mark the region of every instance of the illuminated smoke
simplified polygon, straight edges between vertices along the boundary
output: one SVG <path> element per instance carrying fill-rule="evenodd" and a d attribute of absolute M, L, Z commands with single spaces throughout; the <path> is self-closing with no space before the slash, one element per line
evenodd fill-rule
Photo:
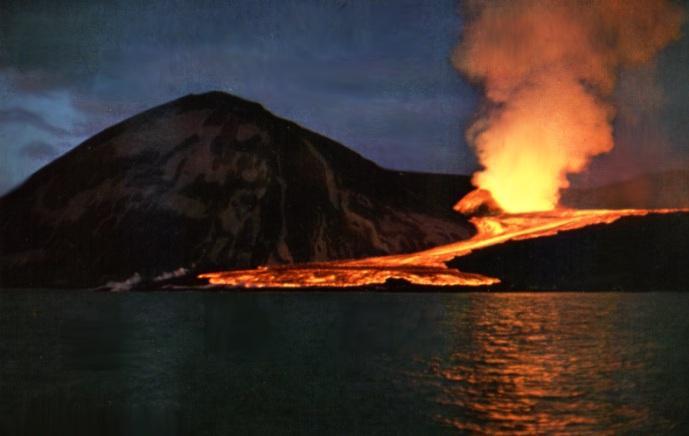
<path fill-rule="evenodd" d="M 614 145 L 611 122 L 616 112 L 609 101 L 620 68 L 647 63 L 662 48 L 679 36 L 684 14 L 677 4 L 664 0 L 482 0 L 465 2 L 465 25 L 462 41 L 453 54 L 454 65 L 467 77 L 484 88 L 486 101 L 479 116 L 466 133 L 484 169 L 475 174 L 473 181 L 476 186 L 489 191 L 502 208 L 509 212 L 548 210 L 557 207 L 560 190 L 568 187 L 567 174 L 582 171 L 592 157 L 610 151 Z"/>

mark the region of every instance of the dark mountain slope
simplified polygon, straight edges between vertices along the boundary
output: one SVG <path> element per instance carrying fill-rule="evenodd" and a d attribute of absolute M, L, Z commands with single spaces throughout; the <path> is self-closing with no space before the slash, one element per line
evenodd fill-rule
<path fill-rule="evenodd" d="M 674 213 L 623 218 L 609 225 L 602 224 L 566 232 L 550 237 L 517 241 L 486 248 L 453 260 L 449 264 L 463 271 L 479 273 L 500 278 L 503 282 L 502 289 L 523 290 L 602 291 L 689 291 L 689 213 Z"/>
<path fill-rule="evenodd" d="M 192 271 L 347 258 L 413 251 L 467 237 L 473 230 L 465 219 L 451 211 L 451 204 L 471 189 L 467 177 L 402 173 L 385 170 L 335 142 L 275 116 L 258 105 L 224 93 L 215 92 L 188 96 L 144 112 L 101 132 L 36 173 L 21 186 L 0 200 L 0 286 L 90 287 L 139 275 L 150 278 L 181 269 Z"/>

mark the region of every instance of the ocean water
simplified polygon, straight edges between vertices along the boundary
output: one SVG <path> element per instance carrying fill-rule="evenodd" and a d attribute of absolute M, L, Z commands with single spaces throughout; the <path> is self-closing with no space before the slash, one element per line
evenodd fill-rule
<path fill-rule="evenodd" d="M 413 294 L 373 293 L 104 293 L 35 291 L 0 291 L 0 435 L 35 435 L 311 433 L 361 434 L 548 433 L 580 434 L 601 433 L 687 434 L 689 430 L 689 294 L 663 293 L 628 294 L 616 293 Z"/>

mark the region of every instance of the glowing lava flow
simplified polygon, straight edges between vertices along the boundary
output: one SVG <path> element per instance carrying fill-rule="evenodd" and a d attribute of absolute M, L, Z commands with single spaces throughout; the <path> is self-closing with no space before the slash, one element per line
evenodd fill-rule
<path fill-rule="evenodd" d="M 203 274 L 198 278 L 207 279 L 211 285 L 246 288 L 353 287 L 382 284 L 391 279 L 401 279 L 417 285 L 448 286 L 481 286 L 497 284 L 500 279 L 460 271 L 446 266 L 445 262 L 479 249 L 513 240 L 535 238 L 553 235 L 562 231 L 572 230 L 596 224 L 609 224 L 625 216 L 642 216 L 653 213 L 670 213 L 680 211 L 676 209 L 650 210 L 576 210 L 563 209 L 554 211 L 475 217 L 471 219 L 478 232 L 473 238 L 415 253 L 368 258 L 359 260 L 337 261 L 291 265 L 269 266 L 246 270 L 235 270 Z"/>

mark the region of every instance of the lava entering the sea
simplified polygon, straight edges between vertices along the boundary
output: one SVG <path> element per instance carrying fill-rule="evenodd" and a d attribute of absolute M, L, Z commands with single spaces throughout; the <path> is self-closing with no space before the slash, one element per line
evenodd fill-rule
<path fill-rule="evenodd" d="M 500 283 L 500 279 L 461 271 L 447 267 L 446 262 L 475 250 L 503 243 L 510 240 L 534 238 L 550 236 L 562 231 L 572 230 L 596 224 L 608 224 L 626 216 L 642 216 L 653 213 L 669 213 L 681 211 L 677 209 L 645 210 L 641 209 L 615 210 L 583 210 L 560 209 L 547 212 L 474 216 L 471 220 L 478 232 L 473 238 L 414 253 L 376 257 L 358 260 L 337 261 L 291 265 L 269 266 L 246 270 L 235 270 L 203 274 L 198 277 L 207 280 L 210 284 L 239 288 L 298 288 L 321 287 L 341 288 L 383 284 L 390 279 L 403 280 L 415 285 L 436 286 L 455 286 L 470 287 L 494 285 Z"/>

